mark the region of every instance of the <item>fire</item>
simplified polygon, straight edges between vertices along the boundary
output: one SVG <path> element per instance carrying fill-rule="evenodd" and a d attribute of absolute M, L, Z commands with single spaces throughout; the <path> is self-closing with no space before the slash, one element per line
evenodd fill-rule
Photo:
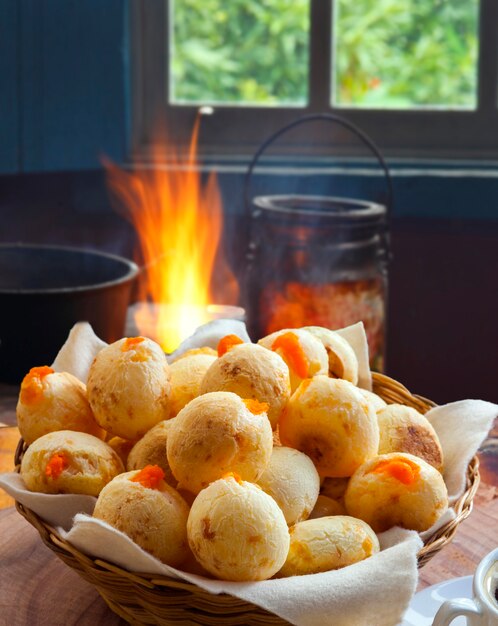
<path fill-rule="evenodd" d="M 216 301 L 211 289 L 213 271 L 223 276 L 224 293 L 218 295 L 223 304 L 235 304 L 238 296 L 238 286 L 219 249 L 223 225 L 223 206 L 215 173 L 211 173 L 204 184 L 197 163 L 197 148 L 199 123 L 197 119 L 186 159 L 172 146 L 154 150 L 151 167 L 124 170 L 109 162 L 105 162 L 109 187 L 119 204 L 119 208 L 132 223 L 137 233 L 139 242 L 138 261 L 143 268 L 139 289 L 140 306 L 136 307 L 135 321 L 140 334 L 151 336 L 158 341 L 166 352 L 171 352 L 200 325 L 211 319 L 209 305 Z M 168 154 L 168 165 L 166 168 L 164 156 Z"/>

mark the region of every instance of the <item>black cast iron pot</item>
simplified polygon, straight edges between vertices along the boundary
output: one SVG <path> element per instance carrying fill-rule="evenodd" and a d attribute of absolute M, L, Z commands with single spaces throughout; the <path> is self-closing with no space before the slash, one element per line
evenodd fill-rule
<path fill-rule="evenodd" d="M 69 247 L 21 244 L 0 244 L 0 382 L 19 383 L 31 367 L 51 364 L 71 329 L 77 321 L 88 321 L 101 339 L 111 342 L 123 336 L 127 309 L 129 304 L 132 284 L 139 269 L 133 262 L 121 257 L 100 252 Z"/>

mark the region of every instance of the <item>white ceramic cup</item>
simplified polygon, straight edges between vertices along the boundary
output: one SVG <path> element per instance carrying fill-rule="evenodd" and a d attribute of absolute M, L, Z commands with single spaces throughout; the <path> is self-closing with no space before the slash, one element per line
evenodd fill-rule
<path fill-rule="evenodd" d="M 445 601 L 437 612 L 433 622 L 433 626 L 449 626 L 457 616 L 466 616 L 468 626 L 498 626 L 498 603 L 495 596 L 498 585 L 498 547 L 482 559 L 478 566 L 473 579 L 473 599 L 455 599 Z"/>

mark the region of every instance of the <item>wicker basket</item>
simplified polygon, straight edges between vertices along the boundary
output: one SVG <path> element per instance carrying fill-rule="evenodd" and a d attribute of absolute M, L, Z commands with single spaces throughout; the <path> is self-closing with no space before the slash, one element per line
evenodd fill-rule
<path fill-rule="evenodd" d="M 16 508 L 38 531 L 43 541 L 58 557 L 95 587 L 111 609 L 124 619 L 133 624 L 189 625 L 196 624 L 216 626 L 224 622 L 231 625 L 283 625 L 288 623 L 283 619 L 261 608 L 226 594 L 212 595 L 193 584 L 169 578 L 131 573 L 104 561 L 87 557 L 61 538 L 55 530 L 30 510 L 16 502 Z M 427 539 L 418 554 L 418 564 L 421 568 L 426 563 L 453 538 L 458 526 L 471 512 L 473 499 L 479 484 L 478 458 L 474 457 L 468 467 L 466 490 L 454 506 L 455 517 Z M 401 384 L 386 376 L 373 373 L 374 391 L 389 403 L 399 403 L 416 408 L 420 413 L 425 413 L 435 404 L 419 396 L 414 396 Z M 25 448 L 22 439 L 16 452 L 16 464 L 18 467 Z"/>

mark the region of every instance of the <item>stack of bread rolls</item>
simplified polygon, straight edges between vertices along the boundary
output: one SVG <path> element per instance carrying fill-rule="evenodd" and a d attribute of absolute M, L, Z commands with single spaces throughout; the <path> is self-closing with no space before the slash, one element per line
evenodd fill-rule
<path fill-rule="evenodd" d="M 245 581 L 318 573 L 351 565 L 379 552 L 378 533 L 397 525 L 421 532 L 431 527 L 449 506 L 442 474 L 444 459 L 439 439 L 427 419 L 412 408 L 384 402 L 381 398 L 358 387 L 358 361 L 351 345 L 336 332 L 318 327 L 279 330 L 253 345 L 231 334 L 221 339 L 217 352 L 206 347 L 189 351 L 170 364 L 158 344 L 144 337 L 125 338 L 103 348 L 93 361 L 86 386 L 70 374 L 57 372 L 46 366 L 32 368 L 22 383 L 17 408 L 19 430 L 28 447 L 20 467 L 27 489 L 44 493 L 75 493 L 97 496 L 94 515 L 124 533 L 149 553 L 168 565 L 226 580 Z"/>

